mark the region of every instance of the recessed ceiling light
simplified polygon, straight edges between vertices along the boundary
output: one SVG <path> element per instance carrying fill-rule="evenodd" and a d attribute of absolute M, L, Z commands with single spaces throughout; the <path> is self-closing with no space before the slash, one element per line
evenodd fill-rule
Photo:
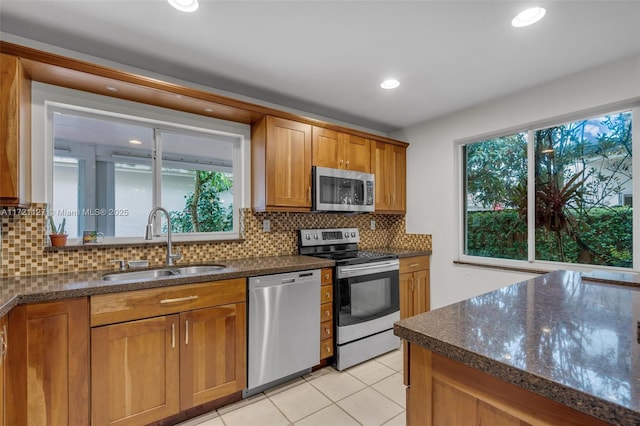
<path fill-rule="evenodd" d="M 534 7 L 525 10 L 519 13 L 512 21 L 512 26 L 517 27 L 522 27 L 530 25 L 537 22 L 543 18 L 546 12 L 545 8 L 538 7 Z"/>
<path fill-rule="evenodd" d="M 141 141 L 134 139 L 128 141 L 130 142 L 128 143 L 136 145 L 141 145 L 142 143 Z"/>
<path fill-rule="evenodd" d="M 198 0 L 168 0 L 169 4 L 178 10 L 185 12 L 193 12 L 197 10 L 199 6 Z"/>
<path fill-rule="evenodd" d="M 381 88 L 386 89 L 392 89 L 397 88 L 400 84 L 400 82 L 398 80 L 394 79 L 385 79 L 380 85 Z"/>
<path fill-rule="evenodd" d="M 109 91 L 113 92 L 117 92 L 119 90 L 116 87 L 112 86 L 106 86 L 105 88 Z"/>

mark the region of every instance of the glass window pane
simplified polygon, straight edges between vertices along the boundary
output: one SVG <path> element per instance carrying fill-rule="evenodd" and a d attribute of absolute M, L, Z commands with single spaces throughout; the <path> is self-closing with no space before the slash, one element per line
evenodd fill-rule
<path fill-rule="evenodd" d="M 465 173 L 464 181 L 465 187 L 465 254 L 473 256 L 527 260 L 527 222 L 526 218 L 527 198 L 527 149 L 526 132 L 469 144 L 464 147 Z"/>
<path fill-rule="evenodd" d="M 60 226 L 63 219 L 66 219 L 65 226 L 65 230 L 71 238 L 79 237 L 78 230 L 78 199 L 79 175 L 78 159 L 60 156 L 55 156 L 53 170 L 54 179 L 53 188 L 53 203 L 49 212 L 53 217 L 56 226 Z"/>
<path fill-rule="evenodd" d="M 91 117 L 69 112 L 55 112 L 53 119 L 54 150 L 57 156 L 75 160 L 77 162 L 74 187 L 61 175 L 62 165 L 54 166 L 54 190 L 53 205 L 55 209 L 66 205 L 73 206 L 76 218 L 66 220 L 73 237 L 80 237 L 83 230 L 93 230 L 101 232 L 108 236 L 143 236 L 145 231 L 146 218 L 152 207 L 152 192 L 151 155 L 154 142 L 154 129 L 146 125 L 135 124 L 107 117 Z"/>
<path fill-rule="evenodd" d="M 121 237 L 134 236 L 143 236 L 145 232 L 149 213 L 152 207 L 153 177 L 151 165 L 115 162 L 115 205 L 114 213 L 115 225 L 115 236 Z"/>
<path fill-rule="evenodd" d="M 172 231 L 179 233 L 204 232 L 228 232 L 233 230 L 233 157 L 234 139 L 211 135 L 198 135 L 163 132 L 161 136 L 162 144 L 162 204 L 170 213 L 172 220 Z"/>
<path fill-rule="evenodd" d="M 573 263 L 627 267 L 632 267 L 632 174 L 631 111 L 572 122 L 535 131 L 536 259 Z"/>

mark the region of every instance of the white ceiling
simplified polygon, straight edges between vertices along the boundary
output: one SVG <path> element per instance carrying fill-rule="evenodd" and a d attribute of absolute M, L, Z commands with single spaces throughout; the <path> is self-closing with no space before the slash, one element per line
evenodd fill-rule
<path fill-rule="evenodd" d="M 191 14 L 176 11 L 164 0 L 1 0 L 0 5 L 0 31 L 252 97 L 386 132 L 410 125 L 615 60 L 640 53 L 640 0 L 620 1 L 537 1 L 548 10 L 544 19 L 534 26 L 516 29 L 509 24 L 515 14 L 535 2 L 527 1 L 427 1 L 358 1 L 240 1 L 200 0 L 200 9 Z M 378 88 L 382 79 L 390 76 L 398 78 L 402 85 L 392 92 Z"/>

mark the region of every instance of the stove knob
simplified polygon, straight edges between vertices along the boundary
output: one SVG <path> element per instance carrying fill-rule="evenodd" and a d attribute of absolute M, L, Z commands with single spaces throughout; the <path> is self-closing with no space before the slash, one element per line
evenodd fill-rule
<path fill-rule="evenodd" d="M 314 239 L 317 239 L 315 240 L 319 239 L 319 236 L 316 232 L 314 235 Z"/>
<path fill-rule="evenodd" d="M 355 232 L 351 232 L 351 237 L 355 237 L 354 238 L 356 237 L 356 233 Z"/>
<path fill-rule="evenodd" d="M 308 233 L 306 233 L 305 236 L 306 240 L 310 240 L 311 238 L 310 234 Z"/>
<path fill-rule="evenodd" d="M 349 232 L 345 232 L 344 235 L 345 238 L 348 238 L 349 236 Z"/>

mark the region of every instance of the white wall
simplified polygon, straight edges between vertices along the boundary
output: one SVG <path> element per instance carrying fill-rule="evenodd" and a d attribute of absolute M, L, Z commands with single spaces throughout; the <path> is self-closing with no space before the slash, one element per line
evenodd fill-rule
<path fill-rule="evenodd" d="M 439 307 L 532 277 L 527 274 L 452 264 L 458 257 L 456 158 L 456 141 L 492 133 L 625 101 L 640 97 L 640 55 L 590 70 L 439 118 L 421 123 L 394 133 L 390 136 L 410 142 L 407 159 L 407 232 L 412 233 L 425 233 L 433 235 L 433 252 L 431 268 L 431 295 L 432 307 Z"/>

